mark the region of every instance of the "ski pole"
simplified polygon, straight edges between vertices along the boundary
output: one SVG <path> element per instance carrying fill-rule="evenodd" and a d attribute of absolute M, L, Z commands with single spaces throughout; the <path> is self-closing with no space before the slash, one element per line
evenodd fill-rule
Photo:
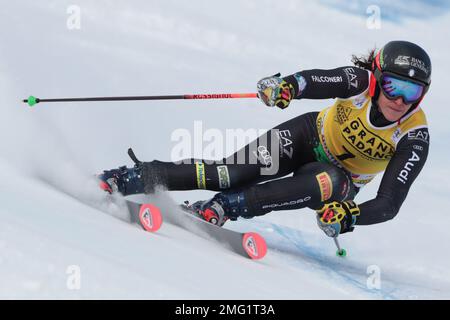
<path fill-rule="evenodd" d="M 345 249 L 341 248 L 341 247 L 337 238 L 338 237 L 334 237 L 334 242 L 338 250 L 336 251 L 336 255 L 340 257 L 345 257 L 347 253 Z"/>
<path fill-rule="evenodd" d="M 38 98 L 33 96 L 29 96 L 28 99 L 24 99 L 23 102 L 28 104 L 31 107 L 38 103 L 43 102 L 82 102 L 105 101 L 121 101 L 144 100 L 172 100 L 195 99 L 220 99 L 243 98 L 257 98 L 257 93 L 223 93 L 221 94 L 195 94 L 173 95 L 145 96 L 129 96 L 107 97 L 98 97 L 76 98 L 67 98 L 45 99 Z"/>

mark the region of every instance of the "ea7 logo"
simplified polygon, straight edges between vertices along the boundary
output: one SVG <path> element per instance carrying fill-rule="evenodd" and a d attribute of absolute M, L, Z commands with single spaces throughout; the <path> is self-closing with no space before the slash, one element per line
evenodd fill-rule
<path fill-rule="evenodd" d="M 292 145 L 293 143 L 291 139 L 291 134 L 290 130 L 282 130 L 277 132 L 280 143 L 281 148 L 280 152 L 280 156 L 282 159 L 284 155 L 286 155 L 291 159 L 292 159 L 293 153 L 293 149 Z"/>
<path fill-rule="evenodd" d="M 408 132 L 408 140 L 419 140 L 427 143 L 428 145 L 429 141 L 429 135 L 428 131 L 422 130 L 418 130 L 416 131 L 412 131 Z"/>
<path fill-rule="evenodd" d="M 420 161 L 420 157 L 418 156 L 416 152 L 412 151 L 412 156 L 408 160 L 404 167 L 400 172 L 397 178 L 397 180 L 398 180 L 404 184 L 406 184 L 407 180 L 408 180 L 408 176 L 414 166 L 414 162 L 416 162 Z"/>
<path fill-rule="evenodd" d="M 352 87 L 358 88 L 358 84 L 357 75 L 353 72 L 355 72 L 353 68 L 345 68 L 344 71 L 346 74 L 349 84 L 349 86 L 354 86 Z"/>

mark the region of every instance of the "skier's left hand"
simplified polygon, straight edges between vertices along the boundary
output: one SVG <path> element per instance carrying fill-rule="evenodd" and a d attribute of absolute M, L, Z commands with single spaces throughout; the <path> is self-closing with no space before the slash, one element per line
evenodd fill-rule
<path fill-rule="evenodd" d="M 350 200 L 349 201 L 337 202 L 337 201 L 325 204 L 321 209 L 316 211 L 317 213 L 317 220 L 319 228 L 323 230 L 328 236 L 332 237 L 336 237 L 340 234 L 353 231 L 357 218 L 360 214 L 360 210 L 357 204 Z"/>

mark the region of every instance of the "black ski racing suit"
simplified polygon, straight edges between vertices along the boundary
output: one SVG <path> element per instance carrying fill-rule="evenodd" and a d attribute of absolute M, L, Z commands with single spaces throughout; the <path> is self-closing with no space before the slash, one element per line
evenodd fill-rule
<path fill-rule="evenodd" d="M 316 123 L 318 112 L 311 112 L 299 116 L 277 126 L 240 150 L 225 159 L 213 162 L 202 159 L 185 159 L 181 164 L 156 160 L 145 164 L 143 174 L 147 192 L 152 191 L 154 183 L 161 184 L 169 190 L 183 190 L 204 189 L 218 191 L 243 191 L 251 216 L 263 215 L 271 211 L 304 208 L 319 209 L 324 205 L 317 175 L 325 171 L 332 179 L 332 193 L 326 202 L 352 200 L 359 190 L 353 183 L 348 172 L 329 163 L 320 162 L 315 150 L 320 143 Z M 384 173 L 376 198 L 360 204 L 360 215 L 357 221 L 357 225 L 366 225 L 384 222 L 395 217 L 407 195 L 411 186 L 426 162 L 429 145 L 428 128 L 419 128 L 404 136 L 397 144 L 395 152 Z M 292 84 L 296 91 L 295 99 L 315 99 L 346 98 L 355 96 L 366 90 L 369 85 L 369 74 L 366 70 L 353 67 L 357 82 L 347 77 L 344 69 L 350 67 L 342 67 L 330 70 L 305 70 L 284 78 L 288 82 Z M 375 97 L 371 99 L 373 106 L 370 111 L 370 121 L 379 127 L 390 124 L 377 109 Z M 267 169 L 275 151 L 279 155 L 277 173 L 269 175 L 262 174 L 262 170 Z M 305 86 L 299 90 L 297 76 L 302 76 L 306 82 Z M 405 179 L 398 179 L 400 172 Z M 417 157 L 411 161 L 413 152 Z M 199 180 L 199 171 L 202 176 Z M 245 162 L 240 161 L 245 157 Z"/>

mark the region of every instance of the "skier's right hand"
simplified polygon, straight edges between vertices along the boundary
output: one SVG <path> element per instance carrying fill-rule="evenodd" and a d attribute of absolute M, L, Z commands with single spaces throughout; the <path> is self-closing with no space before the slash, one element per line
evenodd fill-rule
<path fill-rule="evenodd" d="M 258 96 L 266 105 L 271 107 L 276 106 L 282 109 L 287 108 L 290 102 L 293 98 L 295 94 L 295 89 L 291 84 L 280 78 L 280 74 L 276 74 L 276 75 L 264 78 L 258 81 L 257 86 Z"/>

